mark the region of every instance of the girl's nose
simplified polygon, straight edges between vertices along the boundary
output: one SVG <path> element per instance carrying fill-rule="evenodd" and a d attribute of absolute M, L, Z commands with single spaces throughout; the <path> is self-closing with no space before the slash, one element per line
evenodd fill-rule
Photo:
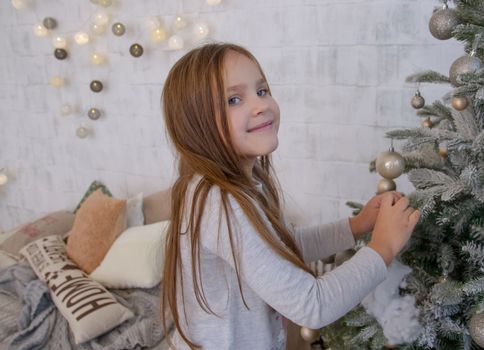
<path fill-rule="evenodd" d="M 260 115 L 266 111 L 268 107 L 268 101 L 261 97 L 256 95 L 253 99 L 252 104 L 252 112 L 254 116 Z"/>

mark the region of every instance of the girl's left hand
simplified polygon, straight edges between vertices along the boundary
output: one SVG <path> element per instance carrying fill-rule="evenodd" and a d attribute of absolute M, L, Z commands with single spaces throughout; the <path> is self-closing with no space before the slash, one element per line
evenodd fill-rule
<path fill-rule="evenodd" d="M 357 216 L 351 217 L 349 219 L 351 230 L 355 239 L 356 240 L 365 234 L 370 232 L 373 230 L 380 207 L 382 199 L 383 194 L 375 196 L 371 198 L 361 210 Z M 392 204 L 399 200 L 403 195 L 398 192 L 392 191 L 393 200 Z"/>

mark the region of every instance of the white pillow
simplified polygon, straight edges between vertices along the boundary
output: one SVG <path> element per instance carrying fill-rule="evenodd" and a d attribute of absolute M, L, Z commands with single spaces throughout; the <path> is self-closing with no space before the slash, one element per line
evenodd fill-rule
<path fill-rule="evenodd" d="M 169 224 L 168 220 L 152 224 L 128 228 L 118 237 L 110 248 L 100 265 L 91 273 L 90 277 L 107 287 L 114 288 L 151 288 L 160 283 L 164 260 L 164 252 L 166 232 Z"/>
<path fill-rule="evenodd" d="M 143 193 L 141 192 L 135 196 L 131 198 L 127 199 L 127 204 L 126 202 L 127 210 L 127 228 L 144 225 L 143 202 Z"/>

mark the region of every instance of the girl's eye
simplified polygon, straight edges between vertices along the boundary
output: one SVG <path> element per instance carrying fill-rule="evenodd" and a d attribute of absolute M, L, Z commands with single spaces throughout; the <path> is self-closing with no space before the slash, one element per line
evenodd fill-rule
<path fill-rule="evenodd" d="M 257 91 L 257 95 L 261 97 L 267 95 L 268 91 L 268 89 L 261 89 Z"/>
<path fill-rule="evenodd" d="M 241 99 L 240 98 L 235 96 L 236 97 L 230 97 L 228 100 L 228 104 L 230 105 L 234 105 L 240 103 Z"/>

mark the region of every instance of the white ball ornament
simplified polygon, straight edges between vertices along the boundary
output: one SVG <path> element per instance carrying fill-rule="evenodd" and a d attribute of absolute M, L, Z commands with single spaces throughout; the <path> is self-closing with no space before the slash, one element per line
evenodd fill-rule
<path fill-rule="evenodd" d="M 221 0 L 207 0 L 207 4 L 211 6 L 213 6 L 217 5 L 221 3 Z"/>
<path fill-rule="evenodd" d="M 173 50 L 178 50 L 182 49 L 184 45 L 184 41 L 182 37 L 178 35 L 173 35 L 169 38 L 168 43 L 168 47 Z"/>
<path fill-rule="evenodd" d="M 102 54 L 95 52 L 91 54 L 91 63 L 94 65 L 101 65 L 105 63 L 105 56 Z"/>
<path fill-rule="evenodd" d="M 92 22 L 95 24 L 100 25 L 107 25 L 110 20 L 110 16 L 108 14 L 101 12 L 100 13 L 96 13 L 92 18 Z"/>
<path fill-rule="evenodd" d="M 387 179 L 392 179 L 396 178 L 402 174 L 405 168 L 405 161 L 403 157 L 397 152 L 391 150 L 384 152 L 380 153 L 376 159 L 376 163 L 375 164 L 377 172 L 383 177 Z"/>
<path fill-rule="evenodd" d="M 17 10 L 21 10 L 19 11 L 26 10 L 28 7 L 28 5 L 27 1 L 23 0 L 12 0 L 11 3 L 13 7 Z"/>
<path fill-rule="evenodd" d="M 75 42 L 79 45 L 84 45 L 88 43 L 89 43 L 90 39 L 88 34 L 84 32 L 77 32 L 74 36 L 74 38 Z"/>
<path fill-rule="evenodd" d="M 52 39 L 52 43 L 55 48 L 60 49 L 65 49 L 67 46 L 67 41 L 65 37 L 61 36 L 56 36 Z"/>
<path fill-rule="evenodd" d="M 44 37 L 48 35 L 48 30 L 44 25 L 39 23 L 35 25 L 33 31 L 35 36 L 40 37 Z"/>
<path fill-rule="evenodd" d="M 1 186 L 5 185 L 8 181 L 8 176 L 6 174 L 0 173 L 0 186 Z"/>
<path fill-rule="evenodd" d="M 186 19 L 181 16 L 176 16 L 173 22 L 172 27 L 174 31 L 179 31 L 187 27 L 188 23 Z"/>
<path fill-rule="evenodd" d="M 90 26 L 90 29 L 92 33 L 96 35 L 100 35 L 106 32 L 107 27 L 106 25 L 102 25 L 94 23 L 93 22 Z"/>
<path fill-rule="evenodd" d="M 205 38 L 208 36 L 209 32 L 209 28 L 207 24 L 203 22 L 198 22 L 200 23 L 196 23 L 193 28 L 194 32 L 196 38 L 201 39 Z"/>
<path fill-rule="evenodd" d="M 59 76 L 53 76 L 50 81 L 50 85 L 54 87 L 59 88 L 65 85 L 65 81 L 63 77 Z"/>
<path fill-rule="evenodd" d="M 76 133 L 77 137 L 78 137 L 82 139 L 86 138 L 89 134 L 89 130 L 86 127 L 82 126 L 78 128 L 77 127 Z"/>
<path fill-rule="evenodd" d="M 65 104 L 61 106 L 61 115 L 63 116 L 67 116 L 73 113 L 73 107 L 69 104 Z"/>

